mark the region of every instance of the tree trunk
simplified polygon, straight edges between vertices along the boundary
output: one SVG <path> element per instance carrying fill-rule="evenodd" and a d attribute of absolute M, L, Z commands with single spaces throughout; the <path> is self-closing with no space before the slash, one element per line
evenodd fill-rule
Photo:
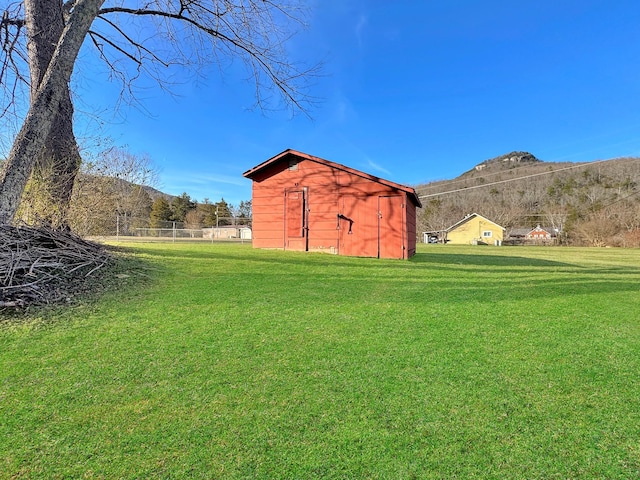
<path fill-rule="evenodd" d="M 31 74 L 41 78 L 37 89 L 33 90 L 30 107 L 22 127 L 15 140 L 0 179 L 0 224 L 11 223 L 14 219 L 28 179 L 32 172 L 37 159 L 42 155 L 49 143 L 55 148 L 58 140 L 54 131 L 58 128 L 57 121 L 63 116 L 71 123 L 73 111 L 69 94 L 69 83 L 74 64 L 83 41 L 104 0 L 78 0 L 70 15 L 68 22 L 55 42 L 51 59 L 43 73 Z M 57 9 L 62 21 L 60 0 L 25 0 L 25 8 L 32 8 L 34 13 L 40 8 L 48 9 L 53 8 Z M 68 130 L 62 143 L 68 145 L 68 132 L 73 138 L 73 133 L 69 123 L 63 123 Z M 29 48 L 42 48 L 46 50 L 46 46 L 35 40 Z M 52 23 L 50 17 L 38 23 L 43 27 L 45 22 Z M 38 36 L 38 31 L 29 31 L 30 36 Z M 44 50 L 41 59 L 46 57 Z M 53 26 L 50 32 L 56 32 Z M 77 154 L 74 138 L 73 143 Z M 67 164 L 67 171 L 71 170 Z"/>
<path fill-rule="evenodd" d="M 66 218 L 74 182 L 80 167 L 81 160 L 73 130 L 73 106 L 68 84 L 67 84 L 59 105 L 58 112 L 53 124 L 51 133 L 47 136 L 44 148 L 36 158 L 27 193 L 23 195 L 21 211 L 32 209 L 36 213 L 38 221 L 53 226 L 60 226 L 66 224 Z M 62 0 L 25 0 L 25 15 L 27 29 L 29 33 L 28 50 L 31 87 L 31 100 L 33 101 L 52 58 L 65 26 Z"/>

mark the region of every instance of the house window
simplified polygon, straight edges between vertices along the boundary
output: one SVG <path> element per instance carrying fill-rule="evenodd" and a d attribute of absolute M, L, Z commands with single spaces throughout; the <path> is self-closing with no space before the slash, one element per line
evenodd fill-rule
<path fill-rule="evenodd" d="M 492 231 L 483 231 L 482 233 L 482 237 L 485 238 L 491 238 L 492 236 Z"/>

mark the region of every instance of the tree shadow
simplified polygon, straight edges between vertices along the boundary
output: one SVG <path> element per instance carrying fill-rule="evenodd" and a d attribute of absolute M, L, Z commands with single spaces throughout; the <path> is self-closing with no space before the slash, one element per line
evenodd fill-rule
<path fill-rule="evenodd" d="M 640 292 L 640 266 L 605 264 L 601 267 L 591 265 L 516 255 L 504 255 L 476 253 L 417 253 L 410 261 L 336 256 L 321 253 L 293 252 L 270 250 L 213 248 L 215 249 L 153 248 L 135 247 L 139 252 L 155 261 L 160 258 L 201 265 L 212 262 L 242 263 L 243 267 L 216 268 L 216 279 L 227 284 L 250 285 L 252 297 L 278 295 L 282 287 L 294 297 L 299 297 L 301 302 L 327 303 L 387 301 L 400 304 L 450 301 L 460 302 L 487 303 L 528 299 L 546 299 L 576 295 L 606 294 L 624 292 Z"/>
<path fill-rule="evenodd" d="M 529 267 L 546 267 L 575 266 L 568 263 L 545 259 L 541 259 L 518 256 L 488 255 L 480 254 L 436 253 L 418 253 L 409 260 L 415 263 L 423 263 L 451 265 L 499 266 Z"/>

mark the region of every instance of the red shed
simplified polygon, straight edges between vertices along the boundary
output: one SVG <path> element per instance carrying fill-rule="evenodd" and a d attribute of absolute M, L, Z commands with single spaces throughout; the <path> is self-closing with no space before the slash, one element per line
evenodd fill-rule
<path fill-rule="evenodd" d="M 287 250 L 328 252 L 341 255 L 405 259 L 415 254 L 416 244 L 416 210 L 421 204 L 414 189 L 354 169 L 340 164 L 288 149 L 242 174 L 253 181 L 252 205 L 253 217 L 253 245 L 257 248 L 278 248 Z"/>

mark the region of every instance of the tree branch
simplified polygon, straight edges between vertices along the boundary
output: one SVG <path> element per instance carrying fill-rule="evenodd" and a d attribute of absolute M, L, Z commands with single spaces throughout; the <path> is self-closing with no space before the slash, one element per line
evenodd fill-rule
<path fill-rule="evenodd" d="M 126 79 L 123 73 L 120 72 L 116 67 L 109 59 L 104 50 L 104 46 L 97 41 L 96 38 L 98 36 L 102 39 L 104 38 L 96 33 L 89 30 L 88 34 L 99 53 L 100 58 L 106 63 L 113 75 L 118 76 L 123 83 L 126 83 Z M 138 66 L 137 70 L 139 75 L 141 64 L 134 56 L 132 59 Z M 128 52 L 122 51 L 123 55 L 129 56 Z M 117 46 L 111 45 L 115 48 L 119 50 Z M 112 45 L 109 41 L 105 39 L 105 41 Z"/>
<path fill-rule="evenodd" d="M 77 0 L 67 0 L 63 5 L 62 12 L 65 22 L 68 21 L 70 14 L 77 2 Z"/>
<path fill-rule="evenodd" d="M 0 89 L 4 98 L 0 112 L 0 118 L 5 118 L 11 110 L 16 111 L 20 91 L 22 86 L 29 87 L 28 75 L 24 76 L 23 71 L 28 71 L 26 67 L 28 63 L 25 50 L 25 21 L 23 17 L 23 2 L 14 2 L 6 6 L 0 19 Z"/>
<path fill-rule="evenodd" d="M 119 6 L 100 9 L 99 17 L 107 22 L 106 16 L 110 14 L 123 14 L 140 17 L 150 17 L 180 23 L 209 38 L 213 45 L 218 45 L 217 41 L 230 52 L 231 56 L 238 55 L 245 61 L 256 84 L 256 95 L 257 103 L 262 109 L 261 92 L 264 85 L 261 79 L 263 77 L 278 90 L 285 102 L 307 115 L 302 99 L 309 100 L 298 90 L 298 82 L 311 76 L 317 71 L 317 66 L 301 71 L 285 59 L 284 44 L 290 37 L 284 35 L 273 18 L 270 8 L 289 19 L 295 18 L 301 25 L 303 23 L 284 8 L 270 1 L 249 1 L 246 6 L 242 1 L 237 6 L 224 1 L 224 9 L 213 9 L 208 7 L 206 2 L 195 0 L 181 0 L 176 12 L 155 8 L 130 8 Z M 182 49 L 179 43 L 169 32 L 169 38 L 173 40 L 177 50 Z M 123 35 L 131 44 L 140 46 L 142 42 L 134 42 L 130 36 Z M 199 57 L 203 50 L 196 48 L 194 53 Z M 154 3 L 149 1 L 147 7 Z M 146 48 L 146 53 L 152 53 Z"/>
<path fill-rule="evenodd" d="M 147 53 L 152 59 L 160 63 L 165 67 L 169 67 L 170 64 L 159 57 L 148 48 L 141 43 L 136 41 L 121 28 L 116 24 L 107 18 L 98 15 L 99 19 L 105 22 L 110 26 L 137 50 Z M 133 55 L 127 53 L 110 41 L 104 37 L 102 38 L 115 48 L 125 54 L 125 55 L 133 57 Z M 142 58 L 136 58 L 133 60 L 142 63 Z"/>
<path fill-rule="evenodd" d="M 0 26 L 5 27 L 10 26 L 14 26 L 20 28 L 24 26 L 25 22 L 23 15 L 23 1 L 17 2 L 12 2 L 7 5 L 2 13 L 2 17 L 0 20 Z"/>
<path fill-rule="evenodd" d="M 106 56 L 104 55 L 104 51 L 103 46 L 99 44 L 95 39 L 98 38 L 110 46 L 124 55 L 138 65 L 142 65 L 142 61 L 134 55 L 128 52 L 119 46 L 109 39 L 97 32 L 91 30 L 88 32 L 94 44 L 98 49 L 101 53 L 102 58 L 106 61 Z M 109 62 L 110 68 L 115 68 L 110 64 Z"/>

